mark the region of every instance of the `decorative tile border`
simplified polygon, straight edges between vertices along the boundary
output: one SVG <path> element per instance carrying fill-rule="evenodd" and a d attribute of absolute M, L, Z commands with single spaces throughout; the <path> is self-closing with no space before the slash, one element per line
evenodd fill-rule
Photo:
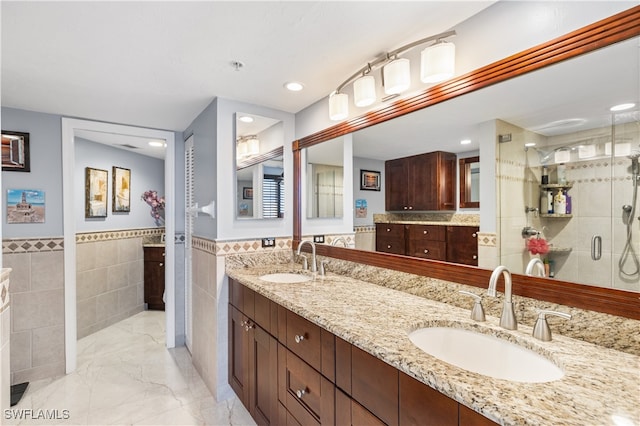
<path fill-rule="evenodd" d="M 11 270 L 10 268 L 3 268 L 2 270 L 0 286 L 0 313 L 2 313 L 5 309 L 9 307 L 10 302 L 9 289 L 9 274 Z"/>
<path fill-rule="evenodd" d="M 149 228 L 139 229 L 117 230 L 87 233 L 76 233 L 76 243 L 78 244 L 99 241 L 117 240 L 120 239 L 145 237 L 154 236 L 161 236 L 166 230 L 163 228 Z"/>
<path fill-rule="evenodd" d="M 479 232 L 477 234 L 478 242 L 478 246 L 493 247 L 497 247 L 497 233 Z"/>
<path fill-rule="evenodd" d="M 234 254 L 241 254 L 273 251 L 275 249 L 292 249 L 292 242 L 291 238 L 276 238 L 275 247 L 265 248 L 262 247 L 261 239 L 240 240 L 218 241 L 214 241 L 198 237 L 192 237 L 192 248 L 196 249 L 219 256 L 224 256 Z"/>
<path fill-rule="evenodd" d="M 63 251 L 64 249 L 64 238 L 60 237 L 61 238 L 38 238 L 6 239 L 2 241 L 2 254 L 8 254 L 40 252 Z"/>
<path fill-rule="evenodd" d="M 354 226 L 354 231 L 357 235 L 357 233 L 374 232 L 376 231 L 376 226 L 374 225 L 369 225 L 367 226 Z"/>

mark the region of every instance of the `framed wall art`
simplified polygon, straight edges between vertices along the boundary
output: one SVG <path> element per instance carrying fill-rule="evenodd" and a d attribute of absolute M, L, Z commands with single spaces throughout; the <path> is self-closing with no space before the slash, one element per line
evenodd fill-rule
<path fill-rule="evenodd" d="M 381 172 L 377 171 L 364 170 L 360 170 L 360 189 L 365 190 L 380 191 L 381 179 Z"/>
<path fill-rule="evenodd" d="M 11 171 L 30 172 L 29 133 L 8 131 L 2 130 L 1 145 L 2 171 Z"/>
<path fill-rule="evenodd" d="M 28 223 L 45 223 L 45 191 L 28 189 L 8 189 L 6 201 L 7 211 L 7 224 Z"/>
<path fill-rule="evenodd" d="M 252 200 L 253 198 L 253 188 L 251 187 L 243 187 L 243 199 Z"/>
<path fill-rule="evenodd" d="M 130 189 L 131 173 L 130 169 L 123 168 L 114 166 L 112 169 L 112 211 L 117 213 L 126 212 L 130 212 Z"/>
<path fill-rule="evenodd" d="M 92 218 L 107 217 L 107 210 L 108 178 L 108 172 L 109 171 L 87 167 L 85 169 L 85 218 Z"/>

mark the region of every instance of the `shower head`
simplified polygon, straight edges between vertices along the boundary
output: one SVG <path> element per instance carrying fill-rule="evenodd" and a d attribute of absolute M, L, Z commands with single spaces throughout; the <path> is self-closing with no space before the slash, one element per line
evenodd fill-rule
<path fill-rule="evenodd" d="M 628 156 L 628 157 L 631 161 L 631 171 L 634 176 L 638 176 L 640 173 L 640 167 L 639 163 L 640 153 L 640 149 L 633 149 Z"/>

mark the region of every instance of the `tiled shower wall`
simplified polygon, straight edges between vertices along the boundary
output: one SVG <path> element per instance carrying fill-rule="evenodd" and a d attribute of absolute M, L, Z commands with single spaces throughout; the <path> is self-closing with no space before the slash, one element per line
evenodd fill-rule
<path fill-rule="evenodd" d="M 144 239 L 160 232 L 154 228 L 150 230 L 131 230 L 76 234 L 76 287 L 77 309 L 77 329 L 79 339 L 142 311 L 144 307 L 144 270 L 143 247 Z"/>
<path fill-rule="evenodd" d="M 65 374 L 64 337 L 64 322 L 63 273 L 64 255 L 62 238 L 49 238 L 47 239 L 12 239 L 3 241 L 3 266 L 12 269 L 10 294 L 11 298 L 11 332 L 10 336 L 11 350 L 11 383 L 15 384 Z"/>

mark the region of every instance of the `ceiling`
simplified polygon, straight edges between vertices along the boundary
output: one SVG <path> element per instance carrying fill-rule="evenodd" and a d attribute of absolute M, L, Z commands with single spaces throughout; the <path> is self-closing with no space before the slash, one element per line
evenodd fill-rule
<path fill-rule="evenodd" d="M 328 95 L 341 82 L 368 61 L 387 51 L 411 41 L 447 30 L 490 5 L 495 1 L 361 2 L 357 1 L 241 2 L 223 1 L 185 2 L 5 2 L 1 3 L 2 35 L 2 106 L 145 127 L 183 131 L 216 96 L 295 113 Z M 282 86 L 289 81 L 300 81 L 305 87 L 301 92 L 289 92 Z M 237 72 L 231 61 L 240 61 L 245 65 Z"/>

